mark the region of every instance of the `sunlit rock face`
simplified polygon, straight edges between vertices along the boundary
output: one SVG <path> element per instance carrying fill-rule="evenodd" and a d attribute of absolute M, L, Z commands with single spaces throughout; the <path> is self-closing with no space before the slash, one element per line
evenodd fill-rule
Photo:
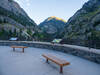
<path fill-rule="evenodd" d="M 13 0 L 1 0 L 0 3 L 0 32 L 2 33 L 0 36 L 2 36 L 2 34 L 4 38 L 5 35 L 3 35 L 4 32 L 9 32 L 7 33 L 12 32 L 13 34 L 14 31 L 18 33 L 15 35 L 20 34 L 22 34 L 18 32 L 26 33 L 22 36 L 24 37 L 28 37 L 31 35 L 26 32 L 30 30 L 31 32 L 35 32 L 33 31 L 37 30 L 37 26 L 35 22 L 30 18 L 29 17 L 24 10 L 20 7 L 18 3 Z M 9 38 L 11 36 L 10 34 Z M 4 30 L 3 32 L 1 31 Z M 5 29 L 6 28 L 8 29 Z"/>
<path fill-rule="evenodd" d="M 46 19 L 46 20 L 39 24 L 40 29 L 45 33 L 48 35 L 50 35 L 55 38 L 56 37 L 61 37 L 59 35 L 61 34 L 65 26 L 66 22 L 66 21 L 60 18 L 53 16 L 50 17 Z"/>

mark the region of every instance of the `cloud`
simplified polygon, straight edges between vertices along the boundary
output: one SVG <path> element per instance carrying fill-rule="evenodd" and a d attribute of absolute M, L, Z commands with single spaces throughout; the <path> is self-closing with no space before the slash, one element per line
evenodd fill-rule
<path fill-rule="evenodd" d="M 27 6 L 30 6 L 30 3 L 27 3 Z"/>
<path fill-rule="evenodd" d="M 26 6 L 30 6 L 30 0 L 14 0 L 16 1 L 20 4 L 25 4 Z"/>
<path fill-rule="evenodd" d="M 30 6 L 30 0 L 23 0 L 26 1 L 26 5 L 29 6 Z"/>

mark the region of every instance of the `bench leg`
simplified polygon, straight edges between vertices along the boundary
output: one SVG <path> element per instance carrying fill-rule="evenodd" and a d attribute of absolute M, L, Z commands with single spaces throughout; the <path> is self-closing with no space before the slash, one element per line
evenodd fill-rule
<path fill-rule="evenodd" d="M 60 73 L 63 73 L 63 66 L 60 66 Z"/>
<path fill-rule="evenodd" d="M 15 51 L 15 48 L 13 48 L 13 51 Z"/>
<path fill-rule="evenodd" d="M 24 53 L 24 48 L 22 48 L 22 52 Z"/>
<path fill-rule="evenodd" d="M 48 63 L 48 59 L 46 59 L 47 64 Z"/>

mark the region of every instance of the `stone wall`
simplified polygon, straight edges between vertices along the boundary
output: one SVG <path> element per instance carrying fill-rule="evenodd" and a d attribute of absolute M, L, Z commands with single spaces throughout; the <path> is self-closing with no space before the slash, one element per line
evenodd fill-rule
<path fill-rule="evenodd" d="M 98 49 L 99 50 L 95 49 L 90 48 L 92 49 L 90 49 L 86 47 L 77 46 L 73 45 L 58 44 L 53 44 L 45 42 L 36 42 L 32 41 L 34 42 L 30 41 L 26 42 L 28 41 L 0 41 L 0 46 L 10 46 L 14 45 L 23 46 L 34 47 L 39 48 L 43 48 L 47 49 L 60 51 L 66 53 L 81 57 L 89 60 L 100 64 L 100 50 Z"/>

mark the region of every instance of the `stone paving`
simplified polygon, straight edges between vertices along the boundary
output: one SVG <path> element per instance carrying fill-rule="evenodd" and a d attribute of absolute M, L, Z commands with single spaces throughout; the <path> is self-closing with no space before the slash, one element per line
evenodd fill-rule
<path fill-rule="evenodd" d="M 11 50 L 13 49 L 8 46 L 0 46 L 0 75 L 100 75 L 100 64 L 95 63 L 81 58 L 76 56 L 70 55 L 68 54 L 55 51 L 46 49 L 36 48 L 28 47 L 30 48 L 25 49 L 25 53 L 23 53 L 22 54 L 21 49 L 16 49 L 16 51 L 14 52 Z M 59 66 L 54 63 L 50 62 L 50 64 L 47 64 L 45 61 L 45 57 L 44 59 L 41 55 L 45 53 L 48 53 L 54 55 L 58 57 L 66 60 L 70 62 L 71 64 L 69 66 L 65 66 L 63 71 L 65 72 L 62 74 L 59 73 Z"/>

